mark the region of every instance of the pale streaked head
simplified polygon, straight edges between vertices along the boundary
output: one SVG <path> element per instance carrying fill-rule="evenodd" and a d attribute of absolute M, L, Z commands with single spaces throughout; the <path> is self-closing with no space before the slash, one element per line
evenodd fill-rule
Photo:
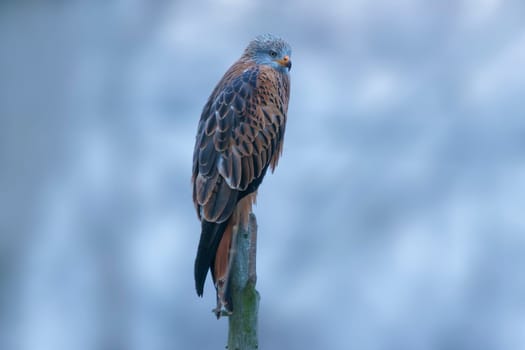
<path fill-rule="evenodd" d="M 292 66 L 291 57 L 291 47 L 286 41 L 272 34 L 264 34 L 258 36 L 253 40 L 249 44 L 245 50 L 242 58 L 252 60 L 257 64 L 268 65 L 281 72 L 288 73 Z"/>

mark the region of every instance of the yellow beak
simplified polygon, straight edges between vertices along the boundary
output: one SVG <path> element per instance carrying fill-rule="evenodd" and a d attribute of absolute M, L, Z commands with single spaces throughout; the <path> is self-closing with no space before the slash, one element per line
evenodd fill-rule
<path fill-rule="evenodd" d="M 281 65 L 288 68 L 290 70 L 292 65 L 291 61 L 288 55 L 284 56 L 283 59 L 279 60 L 275 60 Z"/>

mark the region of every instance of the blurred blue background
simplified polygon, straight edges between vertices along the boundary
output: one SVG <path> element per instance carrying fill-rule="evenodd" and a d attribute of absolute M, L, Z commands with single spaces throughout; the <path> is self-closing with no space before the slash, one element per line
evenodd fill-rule
<path fill-rule="evenodd" d="M 270 32 L 283 36 L 293 47 L 292 91 L 284 153 L 275 175 L 265 177 L 255 212 L 259 221 L 258 288 L 260 294 L 260 349 L 525 349 L 525 4 L 522 0 L 404 1 L 245 1 L 241 0 L 197 1 L 136 0 L 122 1 L 1 1 L 0 17 L 0 349 L 57 349 L 222 349 L 226 343 L 227 321 L 213 318 L 214 292 L 209 280 L 202 300 L 195 295 L 192 270 L 200 230 L 191 199 L 190 176 L 194 137 L 201 109 L 214 85 L 254 35 Z"/>

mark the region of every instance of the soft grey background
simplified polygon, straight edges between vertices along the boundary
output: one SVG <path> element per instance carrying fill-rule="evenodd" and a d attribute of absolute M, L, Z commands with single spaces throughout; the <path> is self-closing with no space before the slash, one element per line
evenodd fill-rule
<path fill-rule="evenodd" d="M 201 108 L 216 82 L 254 36 L 268 31 L 285 37 L 293 47 L 292 91 L 284 154 L 275 174 L 264 179 L 255 211 L 259 222 L 258 288 L 262 296 L 260 308 L 260 349 L 525 349 L 525 4 L 522 0 L 404 1 L 185 1 L 1 1 L 0 12 L 0 348 L 8 350 L 161 349 L 223 349 L 226 342 L 227 322 L 213 318 L 214 292 L 208 281 L 203 300 L 195 296 L 191 271 L 200 229 L 191 200 L 190 175 L 194 137 Z"/>

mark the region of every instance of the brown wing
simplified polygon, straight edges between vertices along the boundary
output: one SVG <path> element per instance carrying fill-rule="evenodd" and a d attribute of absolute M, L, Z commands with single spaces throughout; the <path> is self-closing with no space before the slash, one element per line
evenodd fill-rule
<path fill-rule="evenodd" d="M 210 222 L 223 222 L 229 218 L 236 204 L 243 196 L 256 190 L 269 166 L 275 167 L 282 149 L 282 142 L 284 137 L 289 90 L 289 78 L 267 67 L 240 64 L 236 64 L 227 72 L 210 97 L 204 109 L 200 119 L 193 160 L 193 198 L 200 218 Z"/>

